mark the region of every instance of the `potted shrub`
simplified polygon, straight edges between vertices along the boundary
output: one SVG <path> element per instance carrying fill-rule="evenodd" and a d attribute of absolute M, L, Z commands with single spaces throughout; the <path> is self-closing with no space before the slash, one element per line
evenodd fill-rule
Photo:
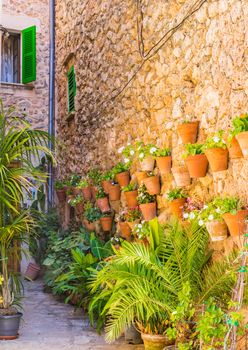
<path fill-rule="evenodd" d="M 138 196 L 137 185 L 134 183 L 128 183 L 130 184 L 122 189 L 124 193 L 127 204 L 127 206 L 131 208 L 134 207 L 138 206 L 137 197 Z"/>
<path fill-rule="evenodd" d="M 126 214 L 127 212 L 125 211 L 121 211 L 123 212 L 120 212 L 116 219 L 118 224 L 118 226 L 120 233 L 121 237 L 129 241 L 131 240 L 131 229 L 127 222 Z"/>
<path fill-rule="evenodd" d="M 129 163 L 125 164 L 126 163 L 119 162 L 112 170 L 113 173 L 117 182 L 119 183 L 120 187 L 124 187 L 128 185 L 130 181 L 129 166 L 130 166 Z"/>
<path fill-rule="evenodd" d="M 231 133 L 232 136 L 236 138 L 242 151 L 243 156 L 246 158 L 248 157 L 248 114 L 244 114 L 246 115 L 243 117 L 238 117 L 233 120 L 233 126 L 234 128 L 232 132 Z"/>
<path fill-rule="evenodd" d="M 155 152 L 156 162 L 157 165 L 159 169 L 161 175 L 163 175 L 169 173 L 171 170 L 172 164 L 172 160 L 171 151 L 169 148 L 165 148 L 163 149 L 159 149 Z"/>
<path fill-rule="evenodd" d="M 75 197 L 71 198 L 68 200 L 68 204 L 76 209 L 76 213 L 79 215 L 83 213 L 84 209 L 83 198 L 81 194 L 77 195 Z"/>
<path fill-rule="evenodd" d="M 90 231 L 94 231 L 96 227 L 96 222 L 100 220 L 102 214 L 101 213 L 99 209 L 100 208 L 93 207 L 92 203 L 89 201 L 85 203 L 84 212 L 83 224 L 86 228 L 86 229 Z"/>
<path fill-rule="evenodd" d="M 111 212 L 105 212 L 104 214 L 103 212 L 100 218 L 101 225 L 104 232 L 110 232 L 112 229 L 113 217 Z"/>
<path fill-rule="evenodd" d="M 140 165 L 140 170 L 143 171 L 153 171 L 155 162 L 155 160 L 154 156 L 157 151 L 157 147 L 156 146 L 152 144 L 144 145 L 144 143 L 140 142 L 141 143 L 137 143 L 138 159 L 139 157 Z"/>
<path fill-rule="evenodd" d="M 56 194 L 59 202 L 65 202 L 66 200 L 66 190 L 64 181 L 56 180 L 55 183 L 54 187 L 55 187 Z"/>
<path fill-rule="evenodd" d="M 112 171 L 110 171 L 106 172 L 106 173 L 102 175 L 102 179 L 101 183 L 105 193 L 108 194 L 109 192 L 109 184 L 110 186 L 112 179 L 113 181 L 113 175 Z"/>
<path fill-rule="evenodd" d="M 135 208 L 130 208 L 127 210 L 125 215 L 127 223 L 132 230 L 136 224 L 140 222 L 141 218 L 142 215 L 140 209 L 139 211 L 139 207 L 133 207 Z"/>
<path fill-rule="evenodd" d="M 230 234 L 235 237 L 236 236 L 242 235 L 245 233 L 246 229 L 246 220 L 248 216 L 248 209 L 243 207 L 239 199 L 235 197 L 229 197 L 221 198 L 219 197 L 215 199 L 215 205 L 219 208 L 220 208 L 222 216 L 228 227 Z"/>
<path fill-rule="evenodd" d="M 109 198 L 111 201 L 115 201 L 120 200 L 121 192 L 120 185 L 117 183 L 113 181 L 109 186 Z"/>
<path fill-rule="evenodd" d="M 154 174 L 153 172 L 149 172 L 147 178 L 143 180 L 144 185 L 146 186 L 147 192 L 151 195 L 156 195 L 160 194 L 160 181 L 159 176 L 155 175 Z"/>
<path fill-rule="evenodd" d="M 228 167 L 228 152 L 226 143 L 223 138 L 223 131 L 221 130 L 211 137 L 208 137 L 204 145 L 203 149 L 206 156 L 209 162 L 212 172 L 216 172 L 226 170 Z"/>
<path fill-rule="evenodd" d="M 70 185 L 72 189 L 72 194 L 75 195 L 79 195 L 81 191 L 80 190 L 78 187 L 78 185 L 81 179 L 81 176 L 77 174 L 73 174 L 71 177 L 70 181 Z"/>
<path fill-rule="evenodd" d="M 172 214 L 180 218 L 182 217 L 183 207 L 186 201 L 187 195 L 181 188 L 177 188 L 170 190 L 167 194 L 167 199 L 170 203 L 170 209 Z"/>
<path fill-rule="evenodd" d="M 184 147 L 186 147 L 186 151 L 185 156 L 186 160 L 185 160 L 190 176 L 190 177 L 195 178 L 205 177 L 207 172 L 208 165 L 208 161 L 206 156 L 203 151 L 203 145 L 201 144 L 188 144 Z"/>
<path fill-rule="evenodd" d="M 88 177 L 90 181 L 92 197 L 94 201 L 96 200 L 96 196 L 98 184 L 99 186 L 101 182 L 101 172 L 97 169 L 91 169 L 88 173 Z"/>
<path fill-rule="evenodd" d="M 82 192 L 83 196 L 86 201 L 91 200 L 92 194 L 91 192 L 91 188 L 89 182 L 86 178 L 82 178 L 77 186 L 81 191 Z"/>
<path fill-rule="evenodd" d="M 181 187 L 188 186 L 190 185 L 191 181 L 190 175 L 187 167 L 185 166 L 176 166 L 178 167 L 173 167 L 172 170 L 173 176 L 177 187 Z"/>
<path fill-rule="evenodd" d="M 147 191 L 145 185 L 142 185 L 138 190 L 138 201 L 140 209 L 143 215 L 145 221 L 148 221 L 156 217 L 156 199 L 155 195 L 150 195 Z"/>
<path fill-rule="evenodd" d="M 101 211 L 102 212 L 109 212 L 110 210 L 110 208 L 108 198 L 102 186 L 98 186 L 98 188 L 96 196 L 96 203 L 99 208 Z"/>
<path fill-rule="evenodd" d="M 192 143 L 193 144 L 196 142 L 197 138 L 199 123 L 199 121 L 192 119 L 188 116 L 186 116 L 185 121 L 184 119 L 183 123 L 178 125 L 178 133 L 181 139 L 184 144 Z"/>

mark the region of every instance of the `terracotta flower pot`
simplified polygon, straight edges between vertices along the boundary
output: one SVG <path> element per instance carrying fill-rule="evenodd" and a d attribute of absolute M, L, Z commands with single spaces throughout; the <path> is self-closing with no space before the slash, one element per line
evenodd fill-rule
<path fill-rule="evenodd" d="M 142 185 L 144 179 L 148 177 L 147 172 L 143 171 L 139 171 L 141 172 L 136 172 L 135 175 L 137 179 L 138 184 L 139 186 Z"/>
<path fill-rule="evenodd" d="M 205 154 L 209 162 L 212 172 L 216 172 L 226 170 L 228 167 L 228 151 L 227 149 L 219 148 L 211 148 L 206 150 L 205 149 Z"/>
<path fill-rule="evenodd" d="M 188 156 L 186 159 L 186 163 L 190 176 L 190 177 L 195 178 L 205 177 L 207 172 L 208 165 L 208 161 L 206 155 L 204 154 L 198 154 L 200 155 Z"/>
<path fill-rule="evenodd" d="M 184 123 L 179 125 L 177 131 L 178 129 L 178 133 L 181 139 L 184 144 L 191 143 L 193 143 L 192 144 L 196 142 L 197 138 L 198 131 L 199 121 L 194 121 L 196 122 Z"/>
<path fill-rule="evenodd" d="M 155 159 L 151 156 L 149 156 L 145 158 L 141 161 L 140 162 L 140 167 L 141 171 L 153 171 L 155 162 Z"/>
<path fill-rule="evenodd" d="M 57 198 L 59 202 L 65 202 L 66 198 L 66 193 L 65 189 L 59 189 L 61 190 L 56 190 L 56 192 Z"/>
<path fill-rule="evenodd" d="M 244 158 L 248 158 L 248 131 L 244 131 L 246 132 L 242 132 L 236 135 L 236 138 L 239 144 L 242 151 L 242 153 L 244 157 Z"/>
<path fill-rule="evenodd" d="M 167 346 L 172 345 L 176 342 L 172 340 L 171 339 L 170 341 L 166 335 L 158 335 L 146 334 L 142 333 L 141 336 L 143 340 L 145 350 L 162 350 Z"/>
<path fill-rule="evenodd" d="M 72 192 L 74 196 L 76 196 L 81 194 L 81 189 L 74 187 L 72 187 Z"/>
<path fill-rule="evenodd" d="M 94 231 L 95 229 L 95 225 L 94 221 L 93 223 L 90 223 L 87 219 L 83 219 L 83 224 L 88 231 Z"/>
<path fill-rule="evenodd" d="M 101 225 L 104 232 L 111 231 L 112 227 L 112 224 L 113 220 L 112 216 L 107 216 L 109 217 L 104 217 L 100 218 Z"/>
<path fill-rule="evenodd" d="M 102 186 L 104 190 L 104 191 L 107 195 L 109 193 L 109 189 L 110 181 L 104 180 L 102 182 Z"/>
<path fill-rule="evenodd" d="M 225 222 L 216 220 L 214 220 L 206 223 L 206 227 L 209 234 L 213 242 L 223 240 L 227 238 L 227 226 Z"/>
<path fill-rule="evenodd" d="M 156 195 L 160 194 L 161 189 L 160 187 L 160 183 L 159 176 L 150 176 L 152 177 L 148 177 L 143 181 L 146 187 L 149 194 L 152 195 Z"/>
<path fill-rule="evenodd" d="M 83 202 L 81 202 L 77 204 L 76 207 L 76 212 L 79 216 L 80 215 L 82 214 L 84 210 L 84 206 Z"/>
<path fill-rule="evenodd" d="M 120 186 L 121 185 L 113 184 L 115 185 L 111 184 L 109 186 L 109 198 L 111 201 L 115 201 L 120 200 L 121 193 Z"/>
<path fill-rule="evenodd" d="M 235 236 L 242 235 L 245 233 L 246 229 L 246 225 L 245 220 L 248 215 L 248 210 L 239 210 L 235 215 L 228 213 L 223 214 L 223 217 L 228 227 L 231 236 Z"/>
<path fill-rule="evenodd" d="M 116 181 L 119 183 L 120 187 L 124 187 L 128 185 L 130 181 L 130 176 L 129 171 L 126 171 L 115 175 L 116 179 Z"/>
<path fill-rule="evenodd" d="M 170 202 L 170 209 L 172 214 L 180 218 L 182 217 L 183 209 L 183 207 L 186 201 L 186 198 L 179 198 L 177 199 L 176 199 Z"/>
<path fill-rule="evenodd" d="M 229 153 L 229 158 L 233 159 L 242 158 L 243 156 L 243 154 L 239 144 L 236 138 L 237 137 L 233 137 L 231 141 L 231 144 L 229 148 L 228 147 Z"/>
<path fill-rule="evenodd" d="M 129 220 L 127 223 L 131 230 L 133 230 L 136 224 L 137 225 L 139 222 L 140 224 L 140 219 L 137 219 L 137 220 L 130 222 Z"/>
<path fill-rule="evenodd" d="M 87 187 L 85 187 L 81 190 L 84 198 L 86 200 L 91 200 L 92 195 L 91 191 L 91 187 L 89 186 Z"/>
<path fill-rule="evenodd" d="M 167 156 L 163 157 L 157 157 L 156 159 L 156 163 L 159 169 L 161 175 L 163 175 L 169 173 L 171 171 L 172 163 L 172 157 L 170 156 Z"/>
<path fill-rule="evenodd" d="M 36 280 L 38 277 L 41 269 L 39 265 L 35 263 L 29 263 L 27 267 L 26 271 L 24 275 L 25 278 L 32 281 Z"/>
<path fill-rule="evenodd" d="M 95 202 L 96 199 L 96 195 L 98 191 L 98 190 L 97 186 L 91 186 L 91 191 L 92 197 Z"/>
<path fill-rule="evenodd" d="M 140 204 L 140 209 L 143 215 L 145 221 L 148 221 L 156 217 L 156 204 L 155 202 L 151 202 L 153 203 Z"/>
<path fill-rule="evenodd" d="M 120 236 L 128 241 L 132 240 L 131 239 L 131 229 L 129 225 L 128 226 L 127 222 L 119 222 L 119 229 L 121 234 L 122 235 Z"/>
<path fill-rule="evenodd" d="M 191 179 L 188 170 L 186 166 L 180 166 L 172 168 L 172 172 L 176 183 L 177 187 L 180 187 L 189 186 L 191 182 Z"/>
<path fill-rule="evenodd" d="M 138 192 L 139 191 L 136 190 L 132 191 L 124 192 L 125 197 L 127 204 L 127 205 L 129 208 L 133 208 L 138 206 L 137 198 L 138 194 Z"/>
<path fill-rule="evenodd" d="M 103 197 L 105 198 L 101 198 L 97 199 L 97 203 L 96 201 L 98 207 L 101 211 L 102 212 L 108 212 L 110 211 L 110 207 L 108 199 L 108 197 Z"/>

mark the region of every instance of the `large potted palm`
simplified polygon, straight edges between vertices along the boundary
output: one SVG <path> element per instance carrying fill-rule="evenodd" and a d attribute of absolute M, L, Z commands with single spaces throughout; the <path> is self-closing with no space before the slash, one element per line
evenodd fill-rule
<path fill-rule="evenodd" d="M 9 109 L 6 113 L 0 100 L 0 205 L 0 252 L 1 256 L 0 263 L 1 279 L 2 283 L 1 288 L 0 313 L 0 339 L 12 339 L 18 337 L 18 331 L 21 315 L 15 307 L 16 296 L 20 290 L 18 274 L 11 271 L 8 262 L 11 256 L 20 256 L 22 242 L 26 240 L 34 225 L 30 210 L 23 210 L 22 207 L 24 191 L 29 192 L 33 188 L 35 183 L 39 186 L 40 182 L 46 181 L 48 175 L 35 166 L 35 163 L 42 153 L 48 156 L 52 160 L 52 155 L 48 148 L 48 133 L 41 131 L 33 130 L 25 120 L 18 118 L 14 113 L 14 109 Z M 20 243 L 16 249 L 16 241 Z M 13 163 L 17 164 L 14 168 Z"/>

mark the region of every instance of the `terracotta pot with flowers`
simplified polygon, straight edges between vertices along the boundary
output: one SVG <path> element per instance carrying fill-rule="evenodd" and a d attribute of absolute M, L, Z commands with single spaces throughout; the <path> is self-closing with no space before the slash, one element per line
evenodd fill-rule
<path fill-rule="evenodd" d="M 171 170 L 172 164 L 172 160 L 171 151 L 169 148 L 165 148 L 163 149 L 159 149 L 155 152 L 156 162 L 157 165 L 159 169 L 160 174 L 163 175 L 164 175 L 170 172 Z"/>
<path fill-rule="evenodd" d="M 153 171 L 155 163 L 155 156 L 154 156 L 157 151 L 157 147 L 155 145 L 151 144 L 146 145 L 142 142 L 138 143 L 137 144 L 137 148 L 138 156 L 140 163 L 140 170 L 143 171 Z"/>
<path fill-rule="evenodd" d="M 64 181 L 56 180 L 55 183 L 55 189 L 57 197 L 59 202 L 63 202 L 62 203 L 66 201 L 66 185 Z"/>
<path fill-rule="evenodd" d="M 201 144 L 189 144 L 185 145 L 186 150 L 185 157 L 185 161 L 191 178 L 196 178 L 205 177 L 207 172 L 208 164 L 208 160 L 203 150 L 203 145 Z"/>
<path fill-rule="evenodd" d="M 126 212 L 125 217 L 126 215 L 126 220 L 130 228 L 133 229 L 136 224 L 140 222 L 142 214 L 138 206 L 137 207 L 129 208 L 128 209 Z"/>
<path fill-rule="evenodd" d="M 138 196 L 137 185 L 134 183 L 128 183 L 130 184 L 122 189 L 123 190 L 127 205 L 129 208 L 136 207 L 138 206 L 137 197 Z"/>
<path fill-rule="evenodd" d="M 177 188 L 170 190 L 167 194 L 167 199 L 170 203 L 170 209 L 172 214 L 182 219 L 183 207 L 186 201 L 187 195 L 183 190 L 182 188 Z"/>
<path fill-rule="evenodd" d="M 120 186 L 120 187 L 124 187 L 128 185 L 130 181 L 130 177 L 129 168 L 130 166 L 129 159 L 127 159 L 127 163 L 121 162 L 115 165 L 116 166 L 112 169 L 112 173 L 114 174 L 116 180 Z"/>
<path fill-rule="evenodd" d="M 92 196 L 91 189 L 89 182 L 89 180 L 85 178 L 81 179 L 77 187 L 81 190 L 81 194 L 82 193 L 84 198 L 86 201 L 91 200 Z"/>
<path fill-rule="evenodd" d="M 72 191 L 73 195 L 75 196 L 80 194 L 81 190 L 78 188 L 78 184 L 79 184 L 81 179 L 81 175 L 77 174 L 72 174 L 70 180 L 70 184 Z"/>
<path fill-rule="evenodd" d="M 177 187 L 183 187 L 188 186 L 191 184 L 191 180 L 190 175 L 188 169 L 184 164 L 183 166 L 181 166 L 173 167 L 172 170 L 173 176 Z"/>
<path fill-rule="evenodd" d="M 161 189 L 160 185 L 160 181 L 159 176 L 155 175 L 154 174 L 153 172 L 149 172 L 147 178 L 143 180 L 143 182 L 146 187 L 147 191 L 150 195 L 156 195 L 160 194 Z"/>
<path fill-rule="evenodd" d="M 199 121 L 195 120 L 195 118 L 191 118 L 190 116 L 186 116 L 185 119 L 182 124 L 179 124 L 177 130 L 179 135 L 181 139 L 184 144 L 191 143 L 195 143 L 197 139 L 199 125 Z"/>
<path fill-rule="evenodd" d="M 209 162 L 212 172 L 216 172 L 226 170 L 228 167 L 228 151 L 226 143 L 224 139 L 223 140 L 223 135 L 224 131 L 220 129 L 214 136 L 210 137 L 208 137 L 203 147 L 204 152 Z"/>
<path fill-rule="evenodd" d="M 96 196 L 96 203 L 98 207 L 101 211 L 102 213 L 111 211 L 108 198 L 102 186 L 98 186 L 98 188 Z"/>
<path fill-rule="evenodd" d="M 110 212 L 105 212 L 104 214 L 103 212 L 100 218 L 100 221 L 102 228 L 104 232 L 110 232 L 112 230 L 113 218 L 112 213 Z"/>
<path fill-rule="evenodd" d="M 102 214 L 99 209 L 99 208 L 94 207 L 90 201 L 88 201 L 85 203 L 84 210 L 83 220 L 82 222 L 86 229 L 90 231 L 94 231 L 96 228 L 96 224 L 100 219 Z"/>
<path fill-rule="evenodd" d="M 81 194 L 75 196 L 74 197 L 69 199 L 68 202 L 69 205 L 75 208 L 77 215 L 79 215 L 83 213 L 84 209 L 84 207 L 83 198 Z"/>
<path fill-rule="evenodd" d="M 144 184 L 138 189 L 138 201 L 140 209 L 143 215 L 145 221 L 148 221 L 156 217 L 156 199 L 155 195 L 150 195 L 147 190 Z"/>
<path fill-rule="evenodd" d="M 121 237 L 129 241 L 131 240 L 131 231 L 132 231 L 130 226 L 128 225 L 127 220 L 127 216 L 126 218 L 127 211 L 123 211 L 121 212 L 120 212 L 116 219 L 117 220 L 118 228 L 120 232 Z"/>
<path fill-rule="evenodd" d="M 243 156 L 246 158 L 248 158 L 248 114 L 246 114 L 243 116 L 234 118 L 232 124 L 233 122 L 233 129 L 231 133 L 231 136 L 236 138 L 242 151 Z"/>

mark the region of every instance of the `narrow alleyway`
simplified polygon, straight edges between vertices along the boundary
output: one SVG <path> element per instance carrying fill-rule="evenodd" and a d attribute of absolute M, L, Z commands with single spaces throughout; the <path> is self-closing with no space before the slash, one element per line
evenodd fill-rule
<path fill-rule="evenodd" d="M 42 281 L 25 282 L 24 315 L 20 331 L 20 335 L 19 339 L 12 341 L 0 341 L 0 350 L 94 350 L 105 350 L 110 349 L 121 350 L 140 350 L 144 347 L 138 346 L 126 345 L 123 340 L 111 345 L 106 345 L 103 337 L 98 335 L 95 331 L 89 324 L 88 318 L 75 311 L 73 307 L 55 300 L 52 295 L 43 292 L 43 288 Z"/>

